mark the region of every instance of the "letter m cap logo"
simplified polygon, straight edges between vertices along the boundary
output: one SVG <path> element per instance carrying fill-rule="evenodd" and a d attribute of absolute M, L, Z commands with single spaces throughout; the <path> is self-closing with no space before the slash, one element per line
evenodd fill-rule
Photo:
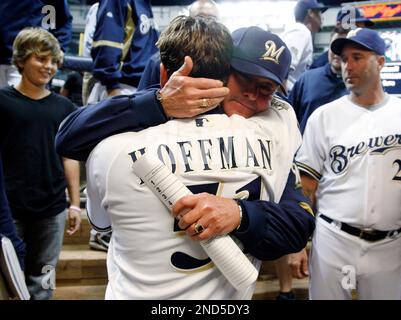
<path fill-rule="evenodd" d="M 276 49 L 276 44 L 272 40 L 268 40 L 265 44 L 266 51 L 267 52 L 262 55 L 261 59 L 271 61 L 277 64 L 279 64 L 279 60 L 281 55 L 285 49 L 285 48 L 286 47 L 282 46 L 278 49 Z"/>
<path fill-rule="evenodd" d="M 351 38 L 356 36 L 358 32 L 362 30 L 361 28 L 356 28 L 358 29 L 354 29 L 348 32 L 347 37 L 347 38 Z"/>

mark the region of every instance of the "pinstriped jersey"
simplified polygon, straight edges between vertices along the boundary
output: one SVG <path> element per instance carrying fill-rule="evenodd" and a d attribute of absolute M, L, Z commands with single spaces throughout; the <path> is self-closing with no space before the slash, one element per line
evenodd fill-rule
<path fill-rule="evenodd" d="M 197 241 L 190 240 L 177 224 L 167 209 L 133 172 L 131 167 L 134 160 L 145 152 L 155 155 L 194 193 L 205 192 L 231 198 L 238 194 L 250 199 L 270 200 L 278 202 L 284 189 L 292 164 L 293 156 L 300 144 L 300 136 L 294 112 L 288 104 L 275 99 L 270 109 L 250 119 L 235 115 L 229 117 L 219 114 L 202 115 L 194 119 L 174 120 L 164 124 L 138 132 L 125 133 L 113 136 L 101 142 L 92 152 L 87 163 L 88 214 L 93 225 L 103 230 L 111 225 L 113 232 L 107 259 L 109 281 L 106 298 L 115 299 L 251 299 L 254 285 L 243 291 L 236 291 L 209 259 Z M 261 261 L 249 256 L 258 269 Z"/>
<path fill-rule="evenodd" d="M 371 228 L 379 230 L 391 230 L 401 228 L 401 100 L 395 97 L 387 95 L 381 104 L 367 108 L 354 104 L 347 95 L 321 107 L 314 112 L 309 119 L 306 126 L 303 143 L 296 158 L 299 169 L 309 174 L 319 181 L 317 193 L 318 205 L 318 212 L 340 221 L 361 228 Z"/>

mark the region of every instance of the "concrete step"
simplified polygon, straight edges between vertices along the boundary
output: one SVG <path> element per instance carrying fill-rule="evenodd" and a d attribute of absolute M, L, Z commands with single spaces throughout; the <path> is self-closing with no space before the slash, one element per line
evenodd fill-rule
<path fill-rule="evenodd" d="M 97 278 L 106 277 L 106 261 L 107 253 L 102 251 L 98 251 L 90 249 L 88 244 L 71 244 L 67 245 L 64 245 L 61 252 L 57 269 L 57 279 L 74 279 L 78 280 L 84 278 Z M 274 261 L 264 261 L 262 264 L 259 275 L 259 280 L 270 279 L 276 279 L 277 277 L 275 265 Z"/>
<path fill-rule="evenodd" d="M 259 278 L 256 285 L 255 292 L 253 296 L 252 300 L 275 300 L 278 295 L 280 290 L 279 283 L 278 279 L 267 279 Z M 293 279 L 293 290 L 295 294 L 297 300 L 308 300 L 308 294 L 309 278 L 304 279 Z"/>
<path fill-rule="evenodd" d="M 61 252 L 56 272 L 56 280 L 68 280 L 97 279 L 107 279 L 106 260 L 107 253 L 102 251 L 96 251 L 89 248 L 88 244 L 83 245 L 64 245 Z"/>
<path fill-rule="evenodd" d="M 64 282 L 61 286 L 58 281 L 53 300 L 103 300 L 104 298 L 106 288 L 106 284 L 87 284 L 91 282 L 82 283 L 78 285 L 74 284 L 68 285 Z M 258 280 L 256 286 L 255 292 L 251 300 L 275 300 L 279 292 L 279 284 L 277 279 L 272 279 L 268 280 Z M 301 279 L 303 280 L 294 279 L 293 284 L 293 290 L 296 296 L 297 300 L 308 300 L 308 289 L 309 279 Z"/>
<path fill-rule="evenodd" d="M 57 286 L 53 296 L 53 300 L 104 300 L 105 292 L 106 288 L 106 284 L 101 285 L 79 285 L 61 286 Z"/>

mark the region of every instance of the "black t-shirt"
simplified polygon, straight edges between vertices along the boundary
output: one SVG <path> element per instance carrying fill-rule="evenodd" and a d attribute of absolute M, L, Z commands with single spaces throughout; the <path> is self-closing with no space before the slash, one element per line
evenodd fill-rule
<path fill-rule="evenodd" d="M 6 191 L 12 213 L 15 218 L 35 218 L 53 216 L 65 209 L 66 205 L 65 191 L 66 185 L 61 157 L 56 153 L 54 141 L 58 128 L 63 119 L 75 109 L 72 103 L 67 99 L 52 92 L 43 99 L 35 100 L 25 96 L 12 87 L 0 88 L 0 144 L 3 161 Z"/>

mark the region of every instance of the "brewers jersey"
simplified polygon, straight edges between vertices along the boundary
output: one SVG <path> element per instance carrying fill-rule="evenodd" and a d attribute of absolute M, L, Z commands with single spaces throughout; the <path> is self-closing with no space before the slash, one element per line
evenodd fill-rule
<path fill-rule="evenodd" d="M 317 109 L 308 120 L 304 135 L 304 140 L 296 158 L 299 168 L 319 181 L 317 192 L 318 206 L 318 212 L 338 221 L 344 222 L 359 228 L 372 228 L 378 230 L 391 230 L 401 228 L 401 102 L 398 98 L 387 95 L 384 102 L 378 105 L 367 108 L 354 104 L 347 95 L 343 97 Z"/>
<path fill-rule="evenodd" d="M 249 119 L 236 115 L 230 117 L 220 114 L 203 115 L 193 119 L 174 120 L 164 124 L 138 132 L 123 133 L 104 140 L 93 150 L 87 162 L 88 192 L 87 210 L 91 223 L 99 230 L 113 229 L 107 260 L 109 282 L 105 299 L 251 299 L 255 285 L 243 291 L 236 291 L 209 259 L 198 242 L 190 240 L 184 232 L 178 228 L 176 220 L 152 192 L 133 172 L 132 164 L 141 154 L 150 153 L 156 156 L 194 193 L 206 192 L 224 197 L 233 198 L 237 193 L 253 199 L 269 200 L 278 202 L 284 189 L 291 166 L 293 156 L 300 144 L 301 139 L 294 112 L 289 105 L 276 99 L 268 110 Z M 261 261 L 249 256 L 258 269 Z"/>
<path fill-rule="evenodd" d="M 119 82 L 136 88 L 149 57 L 153 54 L 158 51 L 155 45 L 157 41 L 158 37 L 150 0 L 122 0 L 118 1 L 104 0 L 99 2 L 99 6 L 96 18 L 97 18 L 96 28 L 94 33 L 91 53 L 93 60 L 93 76 L 109 89 L 119 88 Z"/>

